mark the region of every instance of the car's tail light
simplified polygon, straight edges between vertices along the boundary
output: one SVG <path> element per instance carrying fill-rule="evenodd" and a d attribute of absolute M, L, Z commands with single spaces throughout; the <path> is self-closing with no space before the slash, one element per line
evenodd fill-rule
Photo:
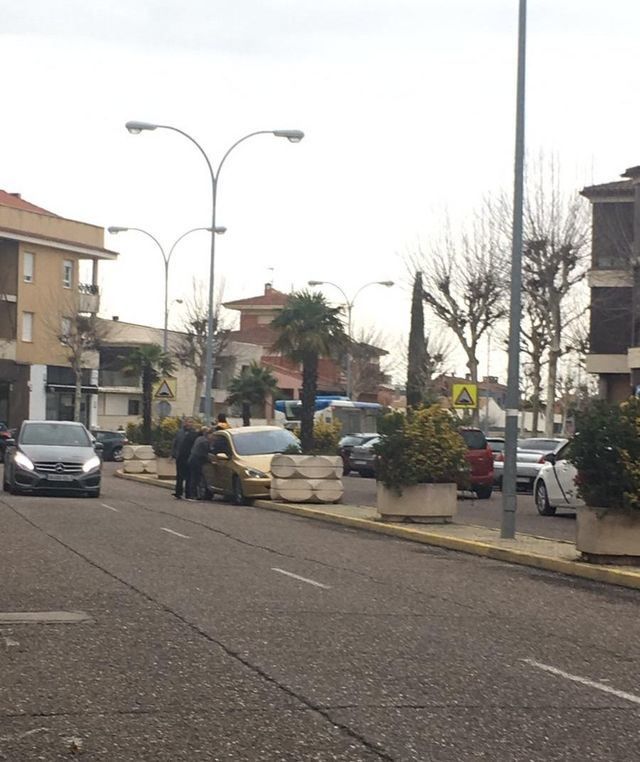
<path fill-rule="evenodd" d="M 499 453 L 495 453 L 494 457 L 494 461 L 499 462 L 504 462 L 504 454 L 501 452 L 497 452 Z"/>
<path fill-rule="evenodd" d="M 546 458 L 546 455 L 544 455 L 539 458 L 538 463 L 543 464 L 547 462 L 545 458 Z"/>

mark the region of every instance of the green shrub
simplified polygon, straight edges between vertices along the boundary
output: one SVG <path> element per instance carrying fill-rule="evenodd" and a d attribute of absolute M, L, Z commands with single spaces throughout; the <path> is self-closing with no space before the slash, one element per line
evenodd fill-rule
<path fill-rule="evenodd" d="M 579 472 L 576 479 L 579 495 L 588 506 L 623 510 L 640 510 L 640 399 L 632 397 L 618 406 L 601 400 L 592 400 L 584 410 L 576 411 L 576 434 L 570 443 L 569 458 Z"/>
<path fill-rule="evenodd" d="M 342 425 L 339 421 L 334 421 L 329 423 L 319 420 L 314 422 L 313 435 L 313 449 L 307 454 L 318 455 L 337 455 Z M 300 429 L 296 428 L 293 433 L 300 439 Z"/>
<path fill-rule="evenodd" d="M 401 494 L 402 488 L 423 483 L 460 483 L 465 481 L 468 471 L 465 443 L 458 431 L 459 422 L 450 412 L 437 405 L 410 410 L 406 413 L 392 412 L 379 419 L 378 427 L 381 438 L 374 448 L 378 456 L 377 478 L 388 488 Z"/>

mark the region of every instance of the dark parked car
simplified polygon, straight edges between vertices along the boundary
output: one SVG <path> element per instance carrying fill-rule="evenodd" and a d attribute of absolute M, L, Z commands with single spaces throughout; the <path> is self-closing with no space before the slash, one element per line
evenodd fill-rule
<path fill-rule="evenodd" d="M 362 476 L 375 477 L 377 472 L 377 455 L 373 447 L 379 442 L 379 436 L 376 435 L 364 444 L 353 447 L 350 457 L 349 462 L 351 470 L 355 470 Z"/>
<path fill-rule="evenodd" d="M 351 472 L 352 468 L 350 464 L 350 458 L 352 451 L 355 446 L 360 446 L 377 437 L 377 433 L 357 433 L 342 437 L 339 443 L 338 450 L 343 462 L 343 475 L 347 475 Z"/>
<path fill-rule="evenodd" d="M 7 440 L 14 438 L 16 430 L 14 429 L 9 429 L 5 422 L 0 422 L 0 463 L 4 462 L 4 457 L 5 453 Z"/>
<path fill-rule="evenodd" d="M 470 468 L 471 491 L 475 492 L 479 499 L 489 499 L 492 493 L 494 476 L 494 462 L 493 453 L 484 434 L 480 429 L 470 428 L 464 428 L 459 431 L 467 446 L 467 458 Z"/>
<path fill-rule="evenodd" d="M 102 456 L 104 461 L 114 461 L 121 462 L 123 459 L 122 449 L 124 445 L 129 443 L 124 432 L 101 430 L 93 431 L 94 438 L 103 445 L 103 449 Z"/>
<path fill-rule="evenodd" d="M 94 443 L 88 431 L 81 423 L 56 421 L 24 421 L 16 439 L 8 440 L 4 467 L 3 490 L 16 495 L 24 492 L 59 491 L 81 493 L 97 498 L 100 494 L 101 472 L 102 463 L 99 454 L 103 448 L 99 442 Z"/>

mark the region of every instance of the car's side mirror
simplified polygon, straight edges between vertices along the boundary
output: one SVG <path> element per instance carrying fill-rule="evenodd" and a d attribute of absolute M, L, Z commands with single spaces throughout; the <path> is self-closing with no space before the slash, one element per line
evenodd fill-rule
<path fill-rule="evenodd" d="M 229 460 L 229 456 L 225 453 L 217 453 L 216 456 L 215 456 L 217 460 L 223 461 L 227 461 Z"/>
<path fill-rule="evenodd" d="M 548 463 L 555 464 L 556 462 L 556 455 L 553 453 L 549 453 L 544 456 L 544 461 Z"/>
<path fill-rule="evenodd" d="M 16 442 L 14 438 L 9 438 L 5 440 L 5 446 L 6 448 L 13 447 L 15 446 Z"/>
<path fill-rule="evenodd" d="M 95 451 L 99 453 L 100 453 L 104 450 L 104 446 L 103 443 L 96 441 L 93 445 Z"/>

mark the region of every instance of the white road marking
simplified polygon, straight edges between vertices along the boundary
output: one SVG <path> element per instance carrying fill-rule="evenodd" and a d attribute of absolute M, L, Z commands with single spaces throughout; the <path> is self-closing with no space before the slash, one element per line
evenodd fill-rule
<path fill-rule="evenodd" d="M 171 529 L 162 527 L 161 530 L 172 534 L 179 537 L 186 539 L 190 539 L 190 537 L 186 535 L 182 534 Z"/>
<path fill-rule="evenodd" d="M 636 704 L 640 704 L 640 696 L 616 689 L 599 682 L 568 673 L 552 666 L 544 664 L 532 659 L 524 659 L 523 661 L 531 666 L 538 668 L 549 673 L 606 693 Z"/>
<path fill-rule="evenodd" d="M 272 571 L 274 571 L 293 578 L 318 587 L 325 589 L 330 589 L 330 586 L 326 585 L 310 579 L 306 578 L 285 570 L 276 567 L 272 567 Z"/>
<path fill-rule="evenodd" d="M 119 509 L 116 508 L 104 503 L 101 504 L 101 505 L 106 508 L 110 510 L 115 512 L 119 512 Z"/>
<path fill-rule="evenodd" d="M 15 647 L 20 645 L 19 642 L 9 637 L 5 637 L 4 639 L 6 647 Z"/>

